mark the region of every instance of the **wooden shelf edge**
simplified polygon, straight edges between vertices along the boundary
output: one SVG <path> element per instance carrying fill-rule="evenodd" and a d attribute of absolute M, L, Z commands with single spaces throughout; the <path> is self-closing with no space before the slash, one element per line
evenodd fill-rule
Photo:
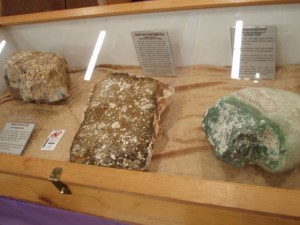
<path fill-rule="evenodd" d="M 291 217 L 236 209 L 225 207 L 200 204 L 192 204 L 188 202 L 181 202 L 171 201 L 165 198 L 161 198 L 122 192 L 116 192 L 108 190 L 90 189 L 74 185 L 69 185 L 69 188 L 73 191 L 73 195 L 61 195 L 49 181 L 0 173 L 0 182 L 2 187 L 0 194 L 4 196 L 19 200 L 77 212 L 109 218 L 120 221 L 125 221 L 136 224 L 160 224 L 173 225 L 174 223 L 183 225 L 188 224 L 192 225 L 203 224 L 225 224 L 238 225 L 250 222 L 255 225 L 267 224 L 288 225 L 300 225 L 300 219 Z"/>
<path fill-rule="evenodd" d="M 61 180 L 67 184 L 75 185 L 93 189 L 106 190 L 117 192 L 143 195 L 158 198 L 165 198 L 171 201 L 197 205 L 198 204 L 232 208 L 233 209 L 244 210 L 290 217 L 299 218 L 300 212 L 300 206 L 299 202 L 300 196 L 300 190 L 292 190 L 226 182 L 220 181 L 211 181 L 198 179 L 194 177 L 180 176 L 155 173 L 124 170 L 99 167 L 72 163 L 18 156 L 6 155 L 0 154 L 0 173 L 10 174 L 44 180 L 48 178 L 51 172 L 54 167 L 61 167 L 64 171 Z"/>
<path fill-rule="evenodd" d="M 300 3 L 300 0 L 184 0 L 186 1 L 178 0 L 155 0 L 151 1 L 118 4 L 99 6 L 82 8 L 63 10 L 20 15 L 0 17 L 0 26 L 10 26 L 15 25 L 36 23 L 56 21 L 97 17 L 121 15 L 132 14 L 156 12 L 169 11 L 183 10 L 207 8 L 227 7 L 256 5 L 279 4 L 296 3 Z"/>

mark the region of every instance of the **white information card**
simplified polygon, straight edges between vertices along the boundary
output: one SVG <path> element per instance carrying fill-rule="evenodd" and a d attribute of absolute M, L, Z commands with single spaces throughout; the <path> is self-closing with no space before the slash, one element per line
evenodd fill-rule
<path fill-rule="evenodd" d="M 53 151 L 56 147 L 58 143 L 62 137 L 65 132 L 65 130 L 52 130 L 52 131 L 48 137 L 46 141 L 41 149 L 42 150 Z"/>
<path fill-rule="evenodd" d="M 4 128 L 0 134 L 0 152 L 5 153 L 14 154 L 18 154 L 19 156 L 22 152 L 30 136 L 35 125 L 36 124 L 24 123 L 9 123 L 11 122 L 7 123 L 6 124 Z"/>
<path fill-rule="evenodd" d="M 172 54 L 168 33 L 167 31 L 136 31 L 131 33 L 136 51 L 143 71 L 143 75 L 156 76 L 176 76 L 176 71 Z"/>
<path fill-rule="evenodd" d="M 276 66 L 275 62 L 276 54 L 276 42 L 277 30 L 276 26 L 245 26 L 238 30 L 237 26 L 231 28 L 231 34 L 233 50 L 233 62 L 232 69 L 236 68 L 235 74 L 236 78 L 266 79 L 275 79 L 275 72 Z M 238 33 L 240 30 L 241 38 Z M 236 43 L 236 41 L 240 41 L 241 43 Z"/>

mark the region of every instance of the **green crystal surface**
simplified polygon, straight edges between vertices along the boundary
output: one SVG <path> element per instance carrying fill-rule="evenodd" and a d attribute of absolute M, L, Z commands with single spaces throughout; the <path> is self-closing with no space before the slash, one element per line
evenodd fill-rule
<path fill-rule="evenodd" d="M 225 162 L 237 167 L 242 167 L 250 163 L 254 163 L 257 164 L 268 171 L 273 172 L 284 162 L 286 152 L 285 147 L 285 138 L 278 126 L 278 125 L 266 117 L 258 110 L 252 106 L 244 103 L 231 96 L 226 96 L 221 99 L 212 107 L 207 111 L 202 122 L 202 127 L 206 134 L 208 141 L 211 143 L 215 150 L 216 157 Z"/>

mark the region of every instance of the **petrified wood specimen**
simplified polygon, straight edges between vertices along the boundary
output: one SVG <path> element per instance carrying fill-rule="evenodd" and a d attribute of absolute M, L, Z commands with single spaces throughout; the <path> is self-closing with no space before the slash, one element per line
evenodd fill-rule
<path fill-rule="evenodd" d="M 13 96 L 22 99 L 27 102 L 44 103 L 55 102 L 69 97 L 69 89 L 71 83 L 66 61 L 64 57 L 58 54 L 23 50 L 13 53 L 7 60 L 5 66 L 5 79 Z"/>
<path fill-rule="evenodd" d="M 110 167 L 143 170 L 148 169 L 151 159 L 152 151 L 158 131 L 158 126 L 160 115 L 167 105 L 171 98 L 174 92 L 174 88 L 151 78 L 145 77 L 139 77 L 125 73 L 111 73 L 103 81 L 95 85 L 86 110 L 84 115 L 84 119 L 72 143 L 70 155 L 70 161 L 75 162 Z"/>

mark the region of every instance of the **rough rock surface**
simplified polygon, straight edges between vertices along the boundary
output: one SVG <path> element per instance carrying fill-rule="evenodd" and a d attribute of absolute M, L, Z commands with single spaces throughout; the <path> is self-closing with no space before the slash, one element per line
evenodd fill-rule
<path fill-rule="evenodd" d="M 148 77 L 138 77 L 124 73 L 112 73 L 100 83 L 96 84 L 92 93 L 86 110 L 84 115 L 84 119 L 72 143 L 70 154 L 70 160 L 74 162 L 108 167 L 121 168 L 140 170 L 148 170 L 150 163 L 153 149 L 158 131 L 160 115 L 168 104 L 174 92 L 174 88 L 159 81 Z"/>
<path fill-rule="evenodd" d="M 269 172 L 283 172 L 294 168 L 300 164 L 300 95 L 283 90 L 267 88 L 246 88 L 224 97 L 217 101 L 217 103 L 207 111 L 202 122 L 202 126 L 210 143 L 211 143 L 215 150 L 216 157 L 232 165 L 239 167 L 244 166 L 249 163 L 258 165 Z"/>
<path fill-rule="evenodd" d="M 67 66 L 67 63 L 64 57 L 58 54 L 23 50 L 13 53 L 7 60 L 5 66 L 5 79 L 7 84 L 8 84 L 12 94 L 16 97 L 22 99 L 27 102 L 43 103 L 47 103 L 59 101 L 69 97 L 69 90 L 71 82 Z"/>

